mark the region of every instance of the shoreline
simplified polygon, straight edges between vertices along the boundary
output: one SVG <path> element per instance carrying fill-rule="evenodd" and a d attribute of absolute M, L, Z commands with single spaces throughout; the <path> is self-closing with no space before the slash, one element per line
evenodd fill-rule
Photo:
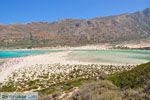
<path fill-rule="evenodd" d="M 117 63 L 106 62 L 108 63 L 104 62 L 85 62 L 81 60 L 82 61 L 67 59 L 68 54 L 72 52 L 71 50 L 63 50 L 65 51 L 57 52 L 52 52 L 44 54 L 33 55 L 23 56 L 25 57 L 9 58 L 4 59 L 7 60 L 1 65 L 0 66 L 0 82 L 4 81 L 5 77 L 6 78 L 14 71 L 21 68 L 22 69 L 37 65 L 45 65 L 58 64 L 67 65 L 65 64 L 72 65 L 90 65 L 94 64 L 99 65 L 108 65 L 119 66 L 138 65 L 138 64 L 119 63 L 115 62 Z M 76 49 L 78 49 L 77 47 Z"/>
<path fill-rule="evenodd" d="M 27 48 L 13 48 L 9 47 L 11 48 L 7 48 L 3 47 L 5 48 L 0 48 L 1 52 L 3 50 L 16 50 L 14 51 L 21 50 L 49 50 L 47 49 L 56 50 L 74 50 L 78 49 L 85 50 L 90 50 L 90 49 L 94 50 L 92 49 L 97 50 L 117 50 L 115 49 L 120 50 L 125 50 L 123 49 L 128 50 L 146 50 L 146 49 L 150 50 L 150 44 L 149 42 L 145 43 L 141 43 L 143 42 L 139 43 L 130 43 L 114 44 L 110 44 L 106 43 L 102 44 L 94 44 L 88 45 L 90 44 L 79 46 L 64 46 L 48 47 L 43 47 Z"/>
<path fill-rule="evenodd" d="M 105 63 L 99 62 L 101 63 L 85 62 L 81 61 L 69 60 L 67 59 L 67 55 L 72 51 L 64 51 L 62 52 L 56 52 L 45 54 L 35 55 L 31 55 L 23 57 L 15 58 L 8 58 L 6 62 L 5 60 L 5 63 L 0 66 L 1 67 L 0 70 L 1 68 L 0 75 L 0 82 L 3 82 L 10 74 L 16 70 L 21 68 L 22 69 L 37 65 L 45 65 L 58 64 L 67 65 L 65 64 L 72 65 L 91 65 L 89 64 L 110 65 L 118 66 L 127 65 L 132 65 L 132 64 L 119 64 Z M 134 65 L 136 64 L 133 64 L 133 66 Z"/>

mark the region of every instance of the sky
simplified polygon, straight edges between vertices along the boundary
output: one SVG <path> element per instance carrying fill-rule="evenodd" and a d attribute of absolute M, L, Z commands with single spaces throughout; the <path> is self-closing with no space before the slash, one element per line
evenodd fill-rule
<path fill-rule="evenodd" d="M 71 18 L 78 19 L 88 19 L 96 17 L 108 16 L 121 14 L 125 13 L 129 13 L 137 11 L 140 11 L 146 8 L 150 7 L 150 0 L 0 0 L 0 24 L 10 24 L 36 22 L 51 22 L 60 20 L 65 19 Z"/>

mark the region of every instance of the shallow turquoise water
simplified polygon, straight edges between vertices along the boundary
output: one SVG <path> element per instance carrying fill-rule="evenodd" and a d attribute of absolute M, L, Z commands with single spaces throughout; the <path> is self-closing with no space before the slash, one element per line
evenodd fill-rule
<path fill-rule="evenodd" d="M 67 56 L 69 60 L 75 60 L 83 62 L 106 63 L 110 63 L 133 64 L 138 64 L 150 61 L 150 50 L 72 50 L 72 52 Z M 8 58 L 19 57 L 31 55 L 35 55 L 48 53 L 55 52 L 60 52 L 63 50 L 19 50 L 21 51 L 17 50 L 16 51 L 12 50 L 7 51 L 1 50 L 0 53 L 0 58 Z"/>
<path fill-rule="evenodd" d="M 62 50 L 19 50 L 21 51 L 17 50 L 16 51 L 14 50 L 5 50 L 7 51 L 1 50 L 0 53 L 0 58 L 8 58 L 21 57 L 31 55 L 35 55 L 47 53 L 54 52 L 58 52 Z"/>
<path fill-rule="evenodd" d="M 86 62 L 107 63 L 114 63 L 129 64 L 137 64 L 141 63 L 148 62 L 150 61 L 150 50 L 92 50 L 88 51 L 78 51 L 70 53 L 68 59 L 70 59 Z"/>

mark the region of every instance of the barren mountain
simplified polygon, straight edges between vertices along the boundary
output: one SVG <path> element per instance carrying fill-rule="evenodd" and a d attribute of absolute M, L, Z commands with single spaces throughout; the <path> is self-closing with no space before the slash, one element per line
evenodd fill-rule
<path fill-rule="evenodd" d="M 124 43 L 129 41 L 136 42 L 134 43 L 141 41 L 146 42 L 150 40 L 150 8 L 147 8 L 147 9 L 133 13 L 124 14 L 120 15 L 105 17 L 99 17 L 91 19 L 85 20 L 71 19 L 67 19 L 51 23 L 43 22 L 36 22 L 25 24 L 18 24 L 4 25 L 0 25 L 0 47 L 32 47 L 59 46 L 65 46 L 63 45 L 72 46 L 79 46 L 89 44 L 99 44 L 106 43 L 113 44 Z"/>

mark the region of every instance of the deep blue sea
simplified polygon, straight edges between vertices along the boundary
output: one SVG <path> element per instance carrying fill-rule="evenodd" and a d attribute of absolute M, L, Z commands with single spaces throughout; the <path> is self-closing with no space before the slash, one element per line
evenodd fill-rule
<path fill-rule="evenodd" d="M 62 50 L 0 50 L 0 58 L 8 58 L 21 57 L 31 55 L 35 55 L 48 53 L 53 52 L 59 52 Z"/>

